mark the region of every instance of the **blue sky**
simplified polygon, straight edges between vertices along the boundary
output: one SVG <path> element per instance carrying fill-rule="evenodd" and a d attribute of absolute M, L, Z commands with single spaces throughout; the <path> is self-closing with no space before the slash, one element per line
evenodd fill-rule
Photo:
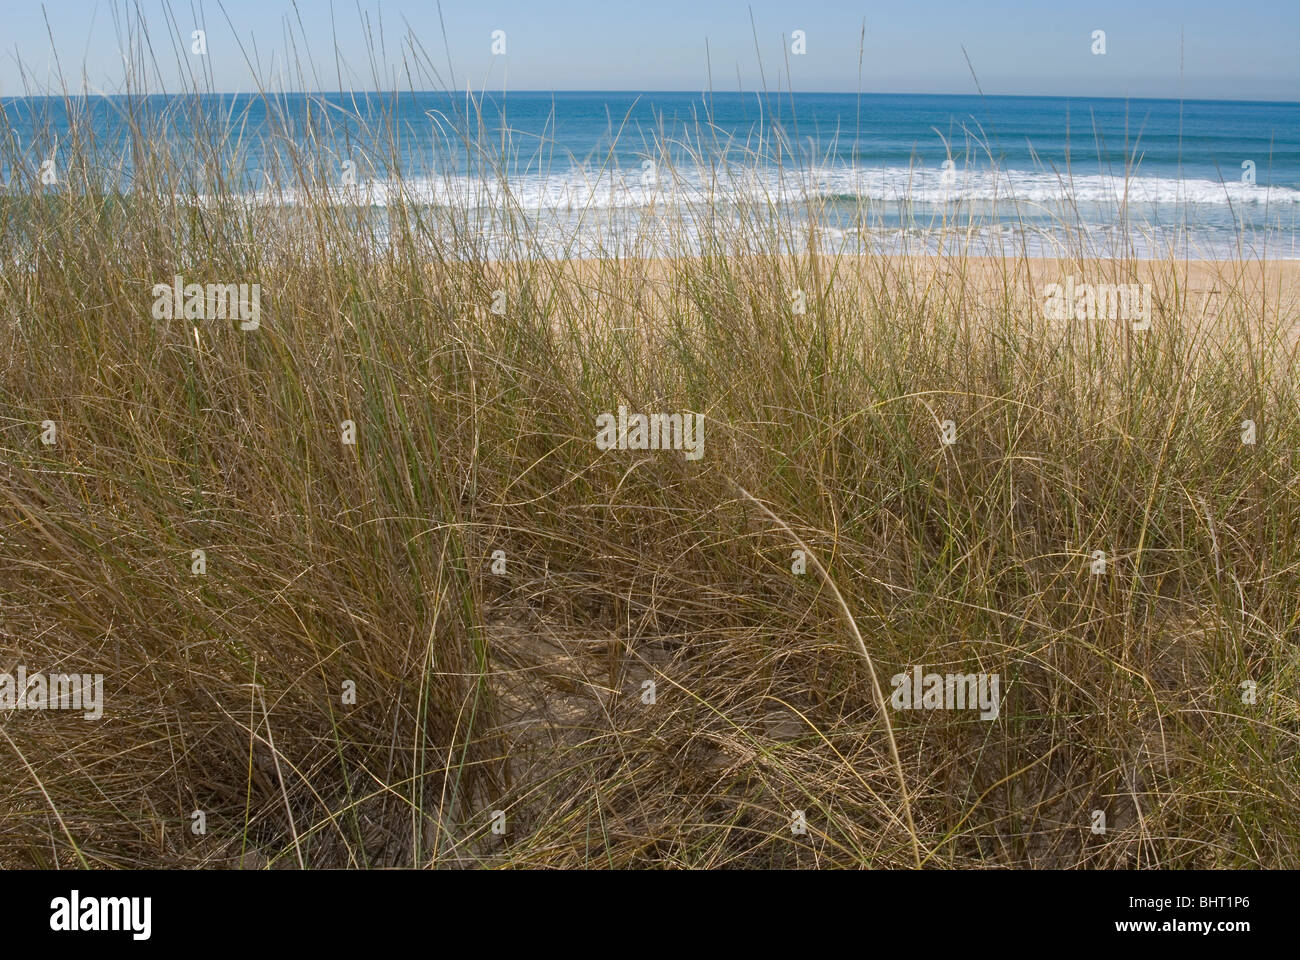
<path fill-rule="evenodd" d="M 1201 0 L 1064 4 L 1050 0 L 943 0 L 859 3 L 692 0 L 483 2 L 444 0 L 441 8 L 457 87 L 496 90 L 702 90 L 708 87 L 710 62 L 714 90 L 793 88 L 798 91 L 975 93 L 963 46 L 986 94 L 1300 100 L 1300 1 L 1235 2 Z M 298 0 L 246 0 L 173 3 L 138 0 L 164 86 L 174 90 L 180 69 L 209 70 L 214 90 L 254 90 L 253 71 L 289 89 L 410 87 L 403 65 L 413 35 L 448 82 L 447 58 L 436 0 Z M 121 90 L 128 7 L 110 0 L 51 0 L 7 5 L 0 28 L 0 94 L 23 94 L 22 63 L 34 93 L 57 87 L 58 64 L 70 88 L 112 92 Z M 309 51 L 317 70 L 302 83 L 286 68 Z M 190 30 L 206 27 L 207 59 L 191 54 Z M 1094 29 L 1106 31 L 1106 55 L 1092 54 Z M 794 30 L 805 31 L 806 54 L 790 54 Z M 506 55 L 492 55 L 494 30 L 505 31 Z M 859 85 L 859 36 L 864 16 L 867 27 Z M 367 34 L 375 41 L 374 63 L 366 47 Z M 421 87 L 438 86 L 425 71 Z M 1181 31 L 1184 80 L 1179 81 Z"/>

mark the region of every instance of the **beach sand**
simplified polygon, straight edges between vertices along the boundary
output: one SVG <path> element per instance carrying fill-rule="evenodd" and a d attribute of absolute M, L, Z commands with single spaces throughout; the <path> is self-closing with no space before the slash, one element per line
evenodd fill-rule
<path fill-rule="evenodd" d="M 962 257 L 931 255 L 834 257 L 818 256 L 818 278 L 811 277 L 808 258 L 787 262 L 792 277 L 810 277 L 806 298 L 812 302 L 817 286 L 878 304 L 886 297 L 912 309 L 918 302 L 972 317 L 999 315 L 1008 304 L 1016 317 L 1042 317 L 1052 284 L 1065 284 L 1070 277 L 1075 284 L 1150 285 L 1154 320 L 1174 315 L 1213 334 L 1220 313 L 1247 316 L 1287 333 L 1278 340 L 1292 348 L 1300 339 L 1300 260 L 1239 261 L 1197 260 L 1102 260 L 1013 257 Z M 697 258 L 611 261 L 572 259 L 536 268 L 534 275 L 543 289 L 558 282 L 571 290 L 634 301 L 653 315 L 657 306 L 671 304 L 674 279 L 688 272 L 697 279 L 704 270 Z M 755 282 L 769 278 L 774 260 L 752 259 Z M 733 257 L 728 264 L 733 271 L 744 260 Z"/>

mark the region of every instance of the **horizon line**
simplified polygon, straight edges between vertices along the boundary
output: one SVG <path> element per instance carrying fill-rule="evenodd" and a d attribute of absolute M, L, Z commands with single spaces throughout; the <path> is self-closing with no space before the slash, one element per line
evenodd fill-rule
<path fill-rule="evenodd" d="M 633 89 L 605 89 L 515 88 L 507 90 L 467 89 L 463 93 L 483 98 L 507 97 L 511 94 L 566 94 L 643 96 L 661 94 L 712 96 L 757 96 L 778 97 L 821 96 L 970 98 L 979 100 L 1006 99 L 1142 101 L 1287 105 L 1300 106 L 1300 100 L 1244 98 L 1091 95 L 1087 94 L 1035 94 L 1013 93 L 991 94 L 978 93 L 808 90 L 804 91 L 753 89 L 749 90 Z M 107 93 L 103 91 L 12 95 L 0 94 L 0 102 L 26 100 L 83 98 L 98 97 L 107 99 L 136 96 L 175 97 L 184 96 L 300 96 L 417 95 L 428 94 L 461 96 L 462 90 L 424 89 L 419 90 L 382 88 L 377 89 L 327 90 L 214 90 L 207 91 Z"/>

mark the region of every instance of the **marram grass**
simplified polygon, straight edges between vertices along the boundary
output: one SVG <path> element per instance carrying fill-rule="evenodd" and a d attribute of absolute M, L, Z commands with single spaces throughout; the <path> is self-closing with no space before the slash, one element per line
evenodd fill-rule
<path fill-rule="evenodd" d="M 1293 304 L 1263 263 L 1221 264 L 1215 281 L 1179 262 L 941 258 L 826 253 L 807 226 L 752 209 L 721 217 L 669 207 L 644 213 L 658 231 L 701 239 L 694 256 L 542 257 L 527 217 L 502 208 L 502 256 L 458 210 L 395 202 L 378 216 L 335 201 L 317 158 L 287 151 L 295 205 L 264 204 L 187 164 L 226 149 L 197 129 L 191 154 L 177 155 L 141 106 L 129 190 L 104 190 L 104 157 L 86 135 L 60 145 L 60 182 L 42 185 L 30 163 L 4 196 L 0 250 L 0 667 L 104 674 L 103 718 L 56 710 L 0 714 L 0 865 L 123 867 L 1299 867 L 1300 477 Z M 1068 276 L 1152 288 L 1151 325 L 1045 319 L 1040 287 Z M 914 669 L 1001 677 L 998 715 L 892 707 L 890 678 Z M 620 409 L 704 415 L 703 455 L 597 446 L 597 418 Z M 154 285 L 259 283 L 261 320 L 154 318 Z"/>

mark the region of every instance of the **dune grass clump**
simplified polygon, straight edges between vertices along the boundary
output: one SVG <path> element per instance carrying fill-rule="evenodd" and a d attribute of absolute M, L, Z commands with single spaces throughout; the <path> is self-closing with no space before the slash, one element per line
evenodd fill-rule
<path fill-rule="evenodd" d="M 356 135 L 389 148 L 371 180 L 387 184 L 384 207 L 341 196 L 332 137 L 359 117 L 289 116 L 269 94 L 261 151 L 195 113 L 182 152 L 172 148 L 178 115 L 143 97 L 114 101 L 132 135 L 129 155 L 98 142 L 74 98 L 49 102 L 74 117 L 52 185 L 9 138 L 0 252 L 0 667 L 104 674 L 104 717 L 52 711 L 0 714 L 0 866 L 127 867 L 1299 867 L 1300 522 L 1294 276 L 1274 264 L 1089 259 L 1082 243 L 1058 259 L 885 256 L 865 244 L 826 248 L 820 207 L 781 219 L 757 198 L 646 206 L 631 242 L 593 210 L 582 243 L 605 256 L 557 257 L 510 192 L 511 161 L 481 136 L 461 143 L 493 198 L 429 202 L 404 187 L 398 121 L 372 123 Z M 1152 288 L 1151 324 L 1045 318 L 1041 288 L 1068 276 Z M 628 411 L 704 415 L 703 452 L 597 448 L 597 417 Z M 893 707 L 891 677 L 923 671 L 1000 677 L 998 713 Z M 260 320 L 155 315 L 156 285 L 260 284 Z M 275 154 L 278 165 L 249 190 L 250 157 Z"/>

